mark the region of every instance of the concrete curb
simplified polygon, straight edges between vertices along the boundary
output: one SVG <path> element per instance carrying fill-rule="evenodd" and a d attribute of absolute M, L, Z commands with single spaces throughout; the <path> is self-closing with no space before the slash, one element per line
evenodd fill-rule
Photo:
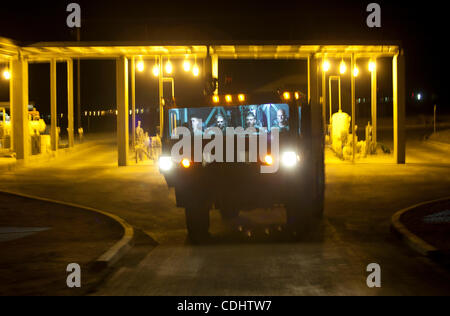
<path fill-rule="evenodd" d="M 121 218 L 113 214 L 97 209 L 73 203 L 55 200 L 21 193 L 8 191 L 4 190 L 0 190 L 1 193 L 9 194 L 22 197 L 63 205 L 82 209 L 101 214 L 110 218 L 120 224 L 124 231 L 122 238 L 111 247 L 97 259 L 92 263 L 92 270 L 99 271 L 109 267 L 120 259 L 132 246 L 134 235 L 134 228 Z"/>
<path fill-rule="evenodd" d="M 391 230 L 400 237 L 400 239 L 406 243 L 409 247 L 421 254 L 425 256 L 434 258 L 442 255 L 441 251 L 435 247 L 431 245 L 407 229 L 406 226 L 401 223 L 400 219 L 403 214 L 411 210 L 424 205 L 442 201 L 449 200 L 450 196 L 447 197 L 429 201 L 419 203 L 399 211 L 394 214 L 391 219 Z"/>

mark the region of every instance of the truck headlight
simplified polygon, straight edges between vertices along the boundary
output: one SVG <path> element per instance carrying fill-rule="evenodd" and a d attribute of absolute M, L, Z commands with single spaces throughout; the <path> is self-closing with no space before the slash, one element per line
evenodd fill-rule
<path fill-rule="evenodd" d="M 160 170 L 165 171 L 169 171 L 173 166 L 172 158 L 169 156 L 160 156 L 159 159 L 159 166 Z"/>
<path fill-rule="evenodd" d="M 281 156 L 281 161 L 283 166 L 288 167 L 294 167 L 300 161 L 300 157 L 294 152 L 289 151 L 287 152 L 283 152 Z"/>

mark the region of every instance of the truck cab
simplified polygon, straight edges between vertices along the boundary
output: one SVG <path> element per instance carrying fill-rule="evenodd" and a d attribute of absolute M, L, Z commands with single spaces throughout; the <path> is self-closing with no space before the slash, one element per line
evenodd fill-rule
<path fill-rule="evenodd" d="M 212 206 L 220 211 L 223 218 L 232 218 L 238 216 L 239 212 L 259 208 L 270 208 L 275 204 L 284 206 L 286 210 L 286 226 L 289 232 L 295 232 L 310 224 L 311 220 L 320 218 L 323 213 L 324 181 L 323 136 L 320 117 L 313 117 L 311 109 L 312 105 L 307 102 L 307 97 L 298 91 L 286 90 L 268 94 L 250 95 L 243 94 L 231 95 L 215 95 L 206 97 L 204 104 L 193 106 L 178 106 L 173 102 L 164 108 L 164 118 L 161 138 L 162 150 L 159 160 L 159 170 L 164 176 L 169 187 L 174 187 L 177 206 L 185 209 L 187 231 L 191 241 L 200 242 L 209 236 L 209 213 Z"/>

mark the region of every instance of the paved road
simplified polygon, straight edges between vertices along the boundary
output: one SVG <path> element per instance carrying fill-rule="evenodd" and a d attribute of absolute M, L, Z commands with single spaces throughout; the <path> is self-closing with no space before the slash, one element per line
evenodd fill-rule
<path fill-rule="evenodd" d="M 449 195 L 450 179 L 450 157 L 448 149 L 415 141 L 408 144 L 407 165 L 398 165 L 387 163 L 354 165 L 330 159 L 326 167 L 327 182 L 325 219 L 320 228 L 298 242 L 281 242 L 278 226 L 284 219 L 283 209 L 257 210 L 243 214 L 236 223 L 223 223 L 216 211 L 212 213 L 212 231 L 216 238 L 212 245 L 193 246 L 186 243 L 183 212 L 175 207 L 174 196 L 166 187 L 163 179 L 151 164 L 117 168 L 114 142 L 106 139 L 97 142 L 96 146 L 87 146 L 80 152 L 53 161 L 51 165 L 40 165 L 0 176 L 0 187 L 82 204 L 111 211 L 124 218 L 140 231 L 147 233 L 157 244 L 146 242 L 144 237 L 111 276 L 95 294 L 187 295 L 365 295 L 450 294 L 450 272 L 443 267 L 417 255 L 405 247 L 389 231 L 390 217 L 397 210 L 415 203 Z M 369 290 L 366 285 L 366 266 L 373 262 L 380 264 L 382 269 L 382 288 Z"/>

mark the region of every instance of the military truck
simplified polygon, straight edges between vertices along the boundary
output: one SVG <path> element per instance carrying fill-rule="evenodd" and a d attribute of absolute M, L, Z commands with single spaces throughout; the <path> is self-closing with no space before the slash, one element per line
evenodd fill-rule
<path fill-rule="evenodd" d="M 200 242 L 209 236 L 209 213 L 212 206 L 220 210 L 222 217 L 228 219 L 238 216 L 239 212 L 256 208 L 270 208 L 275 204 L 284 206 L 286 210 L 286 231 L 296 232 L 309 226 L 314 219 L 320 219 L 323 214 L 324 186 L 324 168 L 323 135 L 320 111 L 312 111 L 319 104 L 309 104 L 306 96 L 298 91 L 280 90 L 269 94 L 249 95 L 244 94 L 232 95 L 216 95 L 208 96 L 203 104 L 194 106 L 179 106 L 174 103 L 166 103 L 161 139 L 163 152 L 159 158 L 159 170 L 164 176 L 169 187 L 174 187 L 177 206 L 185 209 L 186 224 L 189 237 L 193 242 Z M 193 150 L 184 152 L 173 150 L 186 135 L 176 134 L 181 127 L 189 130 L 192 137 L 189 141 Z M 209 142 L 219 137 L 223 151 L 213 150 L 213 159 L 205 153 Z M 258 137 L 256 159 L 252 143 L 252 136 Z M 267 138 L 266 153 L 260 151 L 263 138 Z M 262 172 L 262 167 L 272 167 L 272 171 Z M 201 137 L 201 141 L 195 143 L 195 136 Z M 229 129 L 234 130 L 235 134 L 226 134 Z M 240 140 L 245 144 L 244 148 L 238 145 Z M 201 151 L 200 155 L 195 149 L 196 145 Z M 275 141 L 278 137 L 278 151 Z"/>

